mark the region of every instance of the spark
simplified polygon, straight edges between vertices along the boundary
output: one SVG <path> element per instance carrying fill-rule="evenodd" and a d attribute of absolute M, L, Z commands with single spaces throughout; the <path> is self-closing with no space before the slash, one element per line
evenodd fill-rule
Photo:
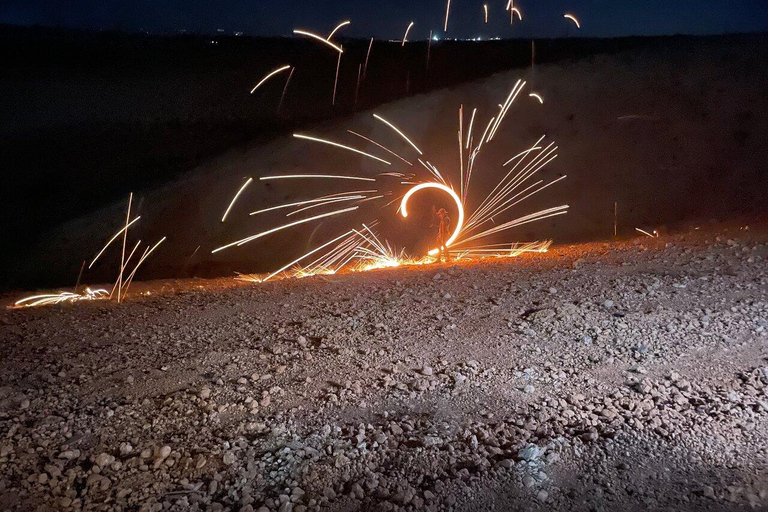
<path fill-rule="evenodd" d="M 544 100 L 543 99 L 539 94 L 535 93 L 530 93 L 529 96 L 530 97 L 536 98 L 538 100 L 540 104 L 544 104 Z"/>
<path fill-rule="evenodd" d="M 281 67 L 274 70 L 269 73 L 259 82 L 256 85 L 249 93 L 252 94 L 262 85 L 274 76 L 291 68 L 291 65 L 285 65 Z"/>
<path fill-rule="evenodd" d="M 336 101 L 337 88 L 340 68 L 342 53 L 339 53 L 337 64 L 336 72 L 335 76 L 333 94 L 332 105 L 335 105 Z"/>
<path fill-rule="evenodd" d="M 294 175 L 280 175 L 261 177 L 259 179 L 260 181 L 264 181 L 284 179 L 302 179 L 309 178 L 332 179 L 339 179 L 363 181 L 375 182 L 376 180 L 372 178 L 353 176 L 334 175 L 314 174 L 298 174 Z"/>
<path fill-rule="evenodd" d="M 411 21 L 406 30 L 402 41 L 401 47 L 404 47 L 405 43 L 407 42 L 407 38 L 409 33 L 411 29 L 414 25 L 414 23 L 415 22 Z"/>
<path fill-rule="evenodd" d="M 222 224 L 226 219 L 238 198 L 243 192 L 250 184 L 254 180 L 250 176 L 247 181 L 243 184 L 234 197 L 225 212 L 222 218 Z"/>
<path fill-rule="evenodd" d="M 486 4 L 483 5 L 484 11 L 484 20 L 487 25 L 488 22 L 488 5 Z"/>
<path fill-rule="evenodd" d="M 340 53 L 343 53 L 343 49 L 339 46 L 326 39 L 319 35 L 305 30 L 296 29 L 292 32 L 297 35 L 307 36 L 325 44 Z"/>
<path fill-rule="evenodd" d="M 278 116 L 280 112 L 292 77 L 295 71 L 295 67 L 292 67 L 283 89 L 277 111 Z"/>
<path fill-rule="evenodd" d="M 635 228 L 636 230 L 637 231 L 652 238 L 657 238 L 658 236 L 657 234 L 655 235 L 648 232 L 644 230 L 639 228 Z M 655 234 L 655 231 L 654 232 Z"/>
<path fill-rule="evenodd" d="M 477 112 L 477 108 L 474 108 L 473 111 L 470 122 L 467 134 L 466 143 L 466 149 L 469 149 L 470 145 L 470 140 L 473 128 L 475 117 Z"/>
<path fill-rule="evenodd" d="M 164 237 L 159 241 L 150 249 L 146 250 L 138 262 L 136 266 L 127 279 L 127 283 L 124 290 L 123 296 L 126 294 L 131 283 L 139 268 L 146 259 L 168 238 Z"/>
<path fill-rule="evenodd" d="M 92 261 L 88 267 L 90 269 L 100 257 L 104 252 L 124 231 L 141 218 L 142 217 L 138 216 L 119 231 L 113 236 L 96 256 Z"/>
<path fill-rule="evenodd" d="M 377 114 L 373 114 L 373 117 L 384 123 L 388 126 L 404 139 L 407 142 L 417 151 L 419 155 L 423 155 L 423 152 L 399 129 L 393 124 L 387 120 Z"/>
<path fill-rule="evenodd" d="M 297 264 L 309 256 L 316 253 L 321 250 L 330 245 L 343 238 L 348 236 L 354 232 L 351 230 L 346 233 L 324 244 L 305 254 L 269 275 L 263 279 L 263 282 L 266 282 L 287 269 Z"/>
<path fill-rule="evenodd" d="M 564 18 L 572 20 L 576 25 L 579 30 L 581 28 L 580 23 L 576 17 L 574 15 L 570 14 L 566 14 L 565 13 Z"/>
<path fill-rule="evenodd" d="M 302 224 L 323 218 L 342 214 L 356 210 L 360 207 L 355 206 L 353 207 L 326 213 L 297 221 L 265 231 L 256 234 L 218 248 L 212 251 L 213 254 L 234 246 L 241 246 L 252 241 L 282 230 Z"/>
<path fill-rule="evenodd" d="M 351 130 L 346 131 L 351 134 L 359 137 L 373 144 L 394 156 L 410 166 L 413 166 L 413 164 L 393 151 L 389 149 L 381 144 L 371 139 Z"/>
<path fill-rule="evenodd" d="M 108 290 L 102 289 L 91 290 L 90 288 L 86 288 L 85 293 L 82 294 L 70 292 L 61 292 L 57 294 L 44 294 L 36 295 L 24 298 L 14 303 L 14 307 L 18 308 L 23 307 L 33 307 L 57 304 L 64 302 L 68 302 L 73 303 L 88 300 L 94 300 L 105 299 L 109 294 Z"/>
<path fill-rule="evenodd" d="M 512 7 L 510 10 L 511 13 L 514 18 L 515 13 L 518 17 L 518 20 L 521 21 L 523 20 L 521 12 L 517 7 Z"/>
<path fill-rule="evenodd" d="M 330 41 L 335 33 L 340 29 L 351 24 L 351 21 L 347 20 L 346 20 L 337 25 L 328 36 L 326 40 Z"/>
<path fill-rule="evenodd" d="M 444 31 L 447 32 L 448 27 L 449 13 L 450 15 L 451 0 L 447 0 L 446 12 L 445 17 L 444 27 Z"/>
<path fill-rule="evenodd" d="M 297 138 L 321 143 L 326 144 L 353 152 L 381 162 L 387 165 L 391 165 L 391 163 L 385 160 L 368 153 L 364 152 L 360 150 L 331 141 L 310 136 L 303 135 L 299 134 L 293 134 L 294 137 Z"/>
<path fill-rule="evenodd" d="M 374 193 L 378 190 L 363 190 L 359 191 L 345 192 L 329 195 L 314 199 L 301 201 L 279 205 L 256 211 L 250 213 L 251 216 L 272 211 L 310 204 L 321 202 L 334 197 L 358 194 Z"/>
<path fill-rule="evenodd" d="M 123 232 L 123 240 L 120 269 L 118 278 L 115 285 L 117 289 L 118 293 L 118 304 L 120 301 L 120 292 L 122 287 L 123 281 L 122 282 L 124 268 L 126 263 L 125 260 L 125 253 L 127 241 L 127 234 L 128 226 L 130 219 L 131 210 L 133 194 L 132 191 L 129 196 L 129 199 L 126 217 L 126 226 Z M 113 290 L 114 293 L 114 287 Z"/>
<path fill-rule="evenodd" d="M 501 109 L 494 126 L 488 136 L 488 141 L 492 140 L 512 104 L 527 83 L 519 79 L 513 88 Z"/>
<path fill-rule="evenodd" d="M 408 217 L 407 205 L 408 201 L 415 193 L 425 189 L 432 188 L 440 190 L 447 193 L 455 202 L 458 210 L 458 219 L 454 232 L 446 242 L 445 247 L 451 246 L 458 236 L 463 226 L 465 214 L 464 207 L 460 198 L 453 189 L 443 184 L 430 182 L 418 185 L 410 189 L 403 198 L 400 205 L 400 212 L 404 218 Z M 431 249 L 428 254 L 433 255 L 437 253 L 440 249 Z"/>
<path fill-rule="evenodd" d="M 365 79 L 367 72 L 369 60 L 371 53 L 372 47 L 374 40 L 373 36 L 370 41 L 366 56 L 363 72 L 363 79 Z"/>
<path fill-rule="evenodd" d="M 342 197 L 335 198 L 326 200 L 307 206 L 286 214 L 286 217 L 292 216 L 299 213 L 307 210 L 326 206 L 330 204 L 334 204 L 340 202 L 344 202 L 356 200 L 365 198 L 367 196 L 357 195 L 356 196 Z"/>

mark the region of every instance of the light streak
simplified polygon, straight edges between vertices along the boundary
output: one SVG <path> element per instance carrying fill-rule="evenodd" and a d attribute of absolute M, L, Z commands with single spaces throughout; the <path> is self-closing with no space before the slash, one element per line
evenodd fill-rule
<path fill-rule="evenodd" d="M 249 93 L 252 94 L 267 81 L 272 77 L 291 68 L 291 65 L 285 65 L 281 67 L 274 70 L 269 73 L 260 81 L 256 85 Z"/>
<path fill-rule="evenodd" d="M 126 286 L 123 295 L 127 294 L 128 289 L 133 280 L 133 279 L 142 263 L 168 238 L 164 237 L 155 244 L 152 248 L 145 252 L 128 278 Z"/>
<path fill-rule="evenodd" d="M 657 236 L 655 236 L 652 234 L 644 230 L 639 228 L 635 228 L 636 230 L 637 231 L 652 238 L 657 238 Z"/>
<path fill-rule="evenodd" d="M 237 200 L 243 192 L 250 184 L 254 180 L 250 176 L 247 181 L 243 184 L 234 197 L 225 212 L 222 218 L 222 224 L 226 219 L 234 205 Z"/>
<path fill-rule="evenodd" d="M 543 99 L 539 94 L 535 93 L 530 93 L 529 96 L 530 97 L 536 98 L 538 100 L 540 104 L 544 104 L 544 100 Z"/>
<path fill-rule="evenodd" d="M 292 216 L 301 212 L 306 211 L 310 209 L 327 206 L 327 205 L 336 203 L 341 202 L 351 201 L 364 198 L 367 196 L 357 195 L 358 196 L 341 197 L 337 198 L 329 199 L 307 206 L 286 214 L 286 217 Z"/>
<path fill-rule="evenodd" d="M 298 174 L 294 175 L 280 175 L 261 177 L 259 179 L 260 181 L 264 181 L 286 179 L 302 179 L 309 178 L 332 179 L 339 179 L 363 181 L 375 182 L 375 179 L 371 178 L 352 176 L 334 175 L 312 174 Z"/>
<path fill-rule="evenodd" d="M 342 22 L 334 28 L 330 34 L 328 36 L 326 40 L 330 41 L 335 33 L 340 29 L 351 24 L 351 21 L 347 20 Z"/>
<path fill-rule="evenodd" d="M 279 115 L 280 112 L 282 108 L 287 91 L 292 77 L 295 71 L 295 67 L 292 67 L 283 89 L 281 96 L 280 101 L 278 105 L 277 114 Z"/>
<path fill-rule="evenodd" d="M 362 151 L 345 145 L 324 139 L 314 137 L 300 134 L 293 134 L 294 137 L 297 138 L 316 142 L 326 144 L 343 149 L 356 153 L 381 162 L 387 165 L 391 165 L 391 163 L 385 160 L 368 153 Z"/>
<path fill-rule="evenodd" d="M 419 154 L 419 155 L 423 155 L 423 152 L 398 128 L 393 124 L 387 120 L 377 114 L 373 114 L 374 118 L 375 118 L 384 123 L 392 129 L 414 148 Z"/>
<path fill-rule="evenodd" d="M 369 60 L 371 53 L 372 47 L 374 40 L 373 36 L 370 41 L 366 56 L 363 72 L 363 79 L 365 79 L 367 72 Z"/>
<path fill-rule="evenodd" d="M 346 233 L 328 242 L 305 254 L 269 275 L 262 281 L 265 282 L 289 268 L 298 263 L 307 257 L 311 255 L 316 253 L 324 248 L 349 235 L 353 233 L 353 230 L 351 230 Z"/>
<path fill-rule="evenodd" d="M 414 25 L 414 23 L 415 22 L 411 21 L 406 30 L 402 41 L 401 47 L 404 47 L 405 43 L 407 42 L 407 38 L 409 33 L 411 29 Z"/>
<path fill-rule="evenodd" d="M 458 219 L 454 232 L 445 244 L 446 248 L 452 245 L 460 233 L 463 226 L 465 214 L 464 213 L 464 207 L 460 198 L 452 188 L 440 183 L 423 183 L 412 188 L 406 193 L 401 202 L 399 210 L 404 218 L 408 217 L 407 205 L 408 201 L 415 193 L 425 189 L 433 188 L 447 193 L 455 201 L 458 211 Z M 432 255 L 436 254 L 440 248 L 430 250 L 428 254 Z"/>
<path fill-rule="evenodd" d="M 445 16 L 444 27 L 444 31 L 447 32 L 448 28 L 448 23 L 450 11 L 451 4 L 451 0 L 447 0 L 446 12 Z"/>
<path fill-rule="evenodd" d="M 363 190 L 359 191 L 344 192 L 330 195 L 314 199 L 301 201 L 279 205 L 256 211 L 250 213 L 251 216 L 272 211 L 310 204 L 321 202 L 331 198 L 345 195 L 374 193 L 378 190 Z"/>
<path fill-rule="evenodd" d="M 467 134 L 466 141 L 466 149 L 469 149 L 470 145 L 470 140 L 473 128 L 475 117 L 477 112 L 477 108 L 474 108 L 473 111 L 470 122 Z"/>
<path fill-rule="evenodd" d="M 296 29 L 292 32 L 297 35 L 300 35 L 312 38 L 320 42 L 325 44 L 340 53 L 343 53 L 343 49 L 339 46 L 326 39 L 319 35 L 305 30 Z"/>
<path fill-rule="evenodd" d="M 516 7 L 512 7 L 510 11 L 511 11 L 513 18 L 516 13 L 520 22 L 523 18 L 522 17 L 521 11 Z"/>
<path fill-rule="evenodd" d="M 141 216 L 138 216 L 119 231 L 113 236 L 96 256 L 92 261 L 88 267 L 90 269 L 100 257 L 104 252 L 124 231 L 141 218 Z"/>
<path fill-rule="evenodd" d="M 373 144 L 394 156 L 410 166 L 413 166 L 413 164 L 393 151 L 389 149 L 381 144 L 371 139 L 351 130 L 347 130 L 348 133 L 352 134 L 361 138 Z"/>
<path fill-rule="evenodd" d="M 78 302 L 86 300 L 94 300 L 105 299 L 109 294 L 108 290 L 102 289 L 91 290 L 90 288 L 86 288 L 85 293 L 81 294 L 70 292 L 61 292 L 57 294 L 40 294 L 24 298 L 14 303 L 14 307 L 33 307 L 57 304 L 64 302 Z"/>
<path fill-rule="evenodd" d="M 357 206 L 326 213 L 315 216 L 297 221 L 265 231 L 256 234 L 218 248 L 212 251 L 213 254 L 234 246 L 241 246 L 252 241 L 282 230 L 319 219 L 342 214 L 356 210 L 360 207 Z"/>
<path fill-rule="evenodd" d="M 488 21 L 488 5 L 486 4 L 483 5 L 484 11 L 484 21 L 487 25 Z"/>
<path fill-rule="evenodd" d="M 333 94 L 332 105 L 335 105 L 336 101 L 337 88 L 340 68 L 342 53 L 339 53 L 337 64 L 336 72 L 335 76 Z"/>
<path fill-rule="evenodd" d="M 576 25 L 579 30 L 581 28 L 579 20 L 573 15 L 571 14 L 566 14 L 565 13 L 564 18 L 572 20 Z"/>
<path fill-rule="evenodd" d="M 129 199 L 126 217 L 126 226 L 123 232 L 123 241 L 121 259 L 121 263 L 118 278 L 115 284 L 118 292 L 118 304 L 120 301 L 120 293 L 123 283 L 122 279 L 125 266 L 125 253 L 127 241 L 127 236 L 128 226 L 130 219 L 131 210 L 133 194 L 132 191 L 129 196 Z M 114 292 L 115 288 L 113 288 L 110 298 Z"/>

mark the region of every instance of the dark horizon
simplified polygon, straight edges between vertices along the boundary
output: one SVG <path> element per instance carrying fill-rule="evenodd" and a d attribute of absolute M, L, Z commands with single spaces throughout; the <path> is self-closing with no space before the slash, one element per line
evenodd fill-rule
<path fill-rule="evenodd" d="M 355 38 L 400 39 L 411 20 L 415 24 L 409 36 L 410 40 L 425 40 L 431 30 L 440 38 L 500 38 L 505 39 L 526 38 L 658 36 L 663 35 L 709 35 L 768 32 L 768 4 L 755 0 L 746 0 L 725 5 L 713 0 L 683 0 L 673 4 L 660 0 L 641 2 L 622 0 L 608 4 L 596 1 L 581 5 L 573 0 L 557 0 L 547 5 L 516 3 L 524 18 L 511 25 L 504 9 L 505 0 L 453 0 L 447 35 L 443 30 L 446 2 L 442 0 L 427 0 L 420 5 L 405 5 L 410 2 L 390 0 L 372 6 L 349 0 L 341 0 L 331 3 L 297 0 L 290 3 L 253 4 L 242 0 L 227 0 L 215 5 L 198 0 L 191 2 L 138 0 L 129 7 L 112 0 L 103 1 L 85 0 L 74 6 L 46 0 L 26 1 L 12 0 L 0 8 L 0 23 L 91 30 L 112 30 L 166 35 L 181 33 L 263 36 L 289 36 L 294 28 L 302 28 L 324 34 L 331 31 L 338 22 L 348 19 L 353 23 L 341 31 L 338 36 Z M 582 26 L 580 30 L 562 16 L 571 12 L 580 19 Z M 483 22 L 483 3 L 489 4 L 489 24 Z"/>

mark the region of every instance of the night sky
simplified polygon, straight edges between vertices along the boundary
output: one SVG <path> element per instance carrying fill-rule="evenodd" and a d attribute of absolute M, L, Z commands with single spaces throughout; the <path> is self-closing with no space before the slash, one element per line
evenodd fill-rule
<path fill-rule="evenodd" d="M 446 0 L 106 0 L 0 0 L 0 22 L 27 25 L 35 24 L 92 29 L 144 30 L 153 33 L 173 33 L 183 30 L 201 33 L 215 33 L 219 28 L 229 34 L 239 31 L 247 35 L 288 35 L 293 28 L 305 28 L 323 33 L 328 33 L 339 20 L 351 19 L 353 23 L 342 35 L 400 39 L 409 21 L 416 22 L 410 39 L 425 39 L 432 28 L 441 36 Z M 710 34 L 768 31 L 768 0 L 517 0 L 516 5 L 523 13 L 524 21 L 510 27 L 508 14 L 504 10 L 507 0 L 453 0 L 448 36 L 460 38 L 489 37 L 559 37 L 573 35 L 596 37 L 675 34 Z M 583 28 L 577 33 L 562 16 L 567 12 L 573 13 L 581 20 Z M 483 25 L 483 2 L 489 5 L 491 23 Z"/>

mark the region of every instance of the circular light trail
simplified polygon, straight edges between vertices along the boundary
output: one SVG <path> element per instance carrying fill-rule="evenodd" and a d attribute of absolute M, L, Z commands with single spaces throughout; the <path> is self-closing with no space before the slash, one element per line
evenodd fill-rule
<path fill-rule="evenodd" d="M 405 219 L 408 217 L 407 203 L 411 196 L 422 190 L 431 188 L 440 190 L 451 196 L 457 206 L 458 212 L 458 219 L 455 230 L 450 238 L 446 241 L 445 245 L 447 249 L 458 237 L 464 224 L 465 214 L 463 205 L 459 197 L 453 189 L 443 184 L 430 182 L 431 183 L 423 183 L 413 187 L 404 196 L 400 205 L 400 211 Z M 428 255 L 436 255 L 439 251 L 439 247 L 428 251 Z"/>

